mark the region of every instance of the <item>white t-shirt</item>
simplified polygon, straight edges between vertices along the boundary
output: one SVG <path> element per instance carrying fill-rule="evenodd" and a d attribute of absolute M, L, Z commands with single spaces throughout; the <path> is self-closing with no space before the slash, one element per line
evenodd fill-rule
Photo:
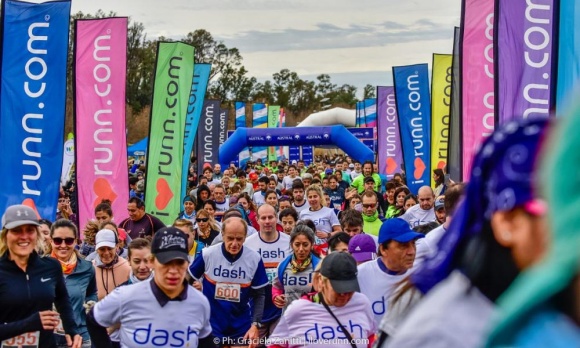
<path fill-rule="evenodd" d="M 302 210 L 299 215 L 299 219 L 302 220 L 309 219 L 313 221 L 316 226 L 317 230 L 325 232 L 332 232 L 332 226 L 340 226 L 340 223 L 333 209 L 327 207 L 323 207 L 317 211 L 313 211 L 309 209 Z"/>
<path fill-rule="evenodd" d="M 408 209 L 406 213 L 401 216 L 400 218 L 408 222 L 411 228 L 418 226 L 423 225 L 427 223 L 436 221 L 436 216 L 433 208 L 426 210 L 422 209 L 418 203 L 416 205 Z"/>
<path fill-rule="evenodd" d="M 94 310 L 94 318 L 101 326 L 108 327 L 121 323 L 120 331 L 121 347 L 166 346 L 180 347 L 184 346 L 197 347 L 199 339 L 207 337 L 212 331 L 209 321 L 210 317 L 210 309 L 209 302 L 203 294 L 191 286 L 187 286 L 187 298 L 182 301 L 169 301 L 162 307 L 155 297 L 149 280 L 128 286 L 119 287 L 95 305 Z"/>
<path fill-rule="evenodd" d="M 295 209 L 299 216 L 300 216 L 300 214 L 303 210 L 307 210 L 310 208 L 309 204 L 307 200 L 304 200 L 304 203 L 300 206 L 296 206 L 296 204 L 294 203 L 292 203 L 293 208 Z"/>
<path fill-rule="evenodd" d="M 260 206 L 266 203 L 265 200 L 265 198 L 261 191 L 256 191 L 253 195 L 253 201 L 255 205 Z"/>
<path fill-rule="evenodd" d="M 296 177 L 292 178 L 289 176 L 285 176 L 283 179 L 282 183 L 284 187 L 287 190 L 291 190 L 292 188 L 293 181 L 297 179 L 301 180 L 303 179 L 299 176 L 294 176 Z"/>
<path fill-rule="evenodd" d="M 290 245 L 290 236 L 281 232 L 277 232 L 279 236 L 274 242 L 266 242 L 261 238 L 260 232 L 246 238 L 244 245 L 260 254 L 265 267 L 269 283 L 272 284 L 272 282 L 275 277 L 277 268 L 280 262 L 282 262 L 286 257 L 290 255 L 292 251 Z"/>
<path fill-rule="evenodd" d="M 362 170 L 361 172 L 357 172 L 353 170 L 354 171 L 351 171 L 350 175 L 352 180 L 353 180 L 357 177 L 361 175 L 362 175 Z"/>
<path fill-rule="evenodd" d="M 398 275 L 388 274 L 381 258 L 358 265 L 358 280 L 360 288 L 360 292 L 369 298 L 376 322 L 379 323 L 389 307 L 389 300 L 399 282 L 405 278 L 409 272 Z"/>
<path fill-rule="evenodd" d="M 297 347 L 319 347 L 348 348 L 352 347 L 347 338 L 335 320 L 322 304 L 312 302 L 305 299 L 298 299 L 290 304 L 270 337 L 270 343 L 290 348 Z M 369 300 L 362 294 L 355 292 L 349 302 L 343 307 L 328 306 L 345 328 L 351 335 L 357 347 L 364 348 L 369 346 L 367 339 L 375 333 L 376 326 L 370 306 Z"/>

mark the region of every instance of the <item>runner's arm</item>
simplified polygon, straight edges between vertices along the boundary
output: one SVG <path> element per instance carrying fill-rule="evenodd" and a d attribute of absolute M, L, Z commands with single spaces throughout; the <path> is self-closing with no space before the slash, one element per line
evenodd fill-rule
<path fill-rule="evenodd" d="M 253 311 L 252 309 L 253 318 L 252 322 L 256 322 L 261 323 L 265 304 L 265 286 L 257 289 L 253 288 L 251 290 L 250 295 L 253 299 Z"/>
<path fill-rule="evenodd" d="M 95 347 L 104 348 L 113 348 L 112 343 L 109 336 L 107 332 L 107 328 L 100 325 L 96 320 L 94 316 L 94 307 L 87 316 L 86 321 L 88 331 L 91 338 L 91 342 Z"/>

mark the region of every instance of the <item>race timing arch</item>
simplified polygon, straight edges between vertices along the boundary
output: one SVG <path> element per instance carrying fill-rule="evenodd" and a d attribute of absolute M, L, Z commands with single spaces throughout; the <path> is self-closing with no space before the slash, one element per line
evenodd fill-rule
<path fill-rule="evenodd" d="M 278 146 L 333 145 L 339 147 L 352 158 L 362 163 L 367 160 L 373 161 L 375 154 L 342 125 L 337 125 L 333 126 L 311 127 L 256 128 L 250 128 L 240 127 L 224 142 L 219 151 L 219 161 L 223 168 L 227 168 L 231 161 L 235 160 L 238 155 L 245 147 L 254 146 Z"/>

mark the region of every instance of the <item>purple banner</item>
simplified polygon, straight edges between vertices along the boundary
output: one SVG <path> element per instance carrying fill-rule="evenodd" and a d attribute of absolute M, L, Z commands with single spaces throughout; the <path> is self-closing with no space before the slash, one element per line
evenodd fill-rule
<path fill-rule="evenodd" d="M 394 87 L 385 87 L 379 86 L 377 89 L 377 114 L 378 136 L 378 159 L 379 173 L 386 175 L 389 179 L 396 173 L 401 171 L 401 165 L 403 162 L 403 158 L 396 104 L 395 93 Z"/>
<path fill-rule="evenodd" d="M 498 79 L 496 87 L 496 115 L 500 125 L 516 118 L 524 118 L 548 115 L 553 106 L 556 76 L 553 64 L 554 44 L 557 40 L 554 29 L 556 18 L 556 12 L 554 6 L 555 0 L 516 1 L 510 0 L 498 0 L 498 14 L 496 36 L 497 57 L 496 72 Z"/>

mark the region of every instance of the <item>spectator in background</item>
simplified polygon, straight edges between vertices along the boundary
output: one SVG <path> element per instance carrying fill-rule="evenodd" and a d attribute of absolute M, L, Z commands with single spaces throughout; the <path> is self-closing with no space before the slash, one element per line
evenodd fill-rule
<path fill-rule="evenodd" d="M 435 201 L 434 207 L 436 219 L 437 224 L 444 224 L 446 219 L 446 212 L 445 207 L 444 198 L 440 198 Z"/>
<path fill-rule="evenodd" d="M 395 204 L 389 205 L 387 212 L 385 216 L 386 219 L 397 217 L 403 214 L 405 209 L 404 208 L 405 197 L 410 194 L 409 189 L 405 186 L 401 186 L 396 189 L 394 194 Z"/>
<path fill-rule="evenodd" d="M 145 205 L 143 201 L 136 197 L 129 199 L 127 211 L 128 209 L 129 217 L 118 225 L 125 230 L 129 235 L 133 239 L 141 237 L 152 236 L 159 229 L 165 227 L 164 223 L 156 217 L 150 214 L 145 212 Z"/>
<path fill-rule="evenodd" d="M 445 177 L 444 173 L 442 169 L 437 168 L 433 170 L 433 176 L 432 176 L 435 183 L 435 188 L 434 193 L 435 197 L 437 197 L 444 194 L 446 189 L 445 181 Z"/>
<path fill-rule="evenodd" d="M 348 252 L 348 248 L 349 242 L 351 238 L 346 232 L 339 232 L 331 236 L 328 240 L 328 253 L 339 252 Z"/>
<path fill-rule="evenodd" d="M 436 218 L 434 210 L 434 203 L 435 197 L 432 189 L 428 186 L 424 186 L 419 189 L 418 199 L 420 203 L 412 207 L 406 210 L 406 211 L 400 218 L 408 222 L 411 227 L 421 225 L 429 222 L 436 221 Z"/>
<path fill-rule="evenodd" d="M 66 219 L 72 221 L 76 225 L 78 224 L 78 220 L 76 215 L 71 208 L 71 204 L 70 195 L 68 192 L 64 191 L 59 196 L 57 208 L 56 220 L 61 219 Z"/>

